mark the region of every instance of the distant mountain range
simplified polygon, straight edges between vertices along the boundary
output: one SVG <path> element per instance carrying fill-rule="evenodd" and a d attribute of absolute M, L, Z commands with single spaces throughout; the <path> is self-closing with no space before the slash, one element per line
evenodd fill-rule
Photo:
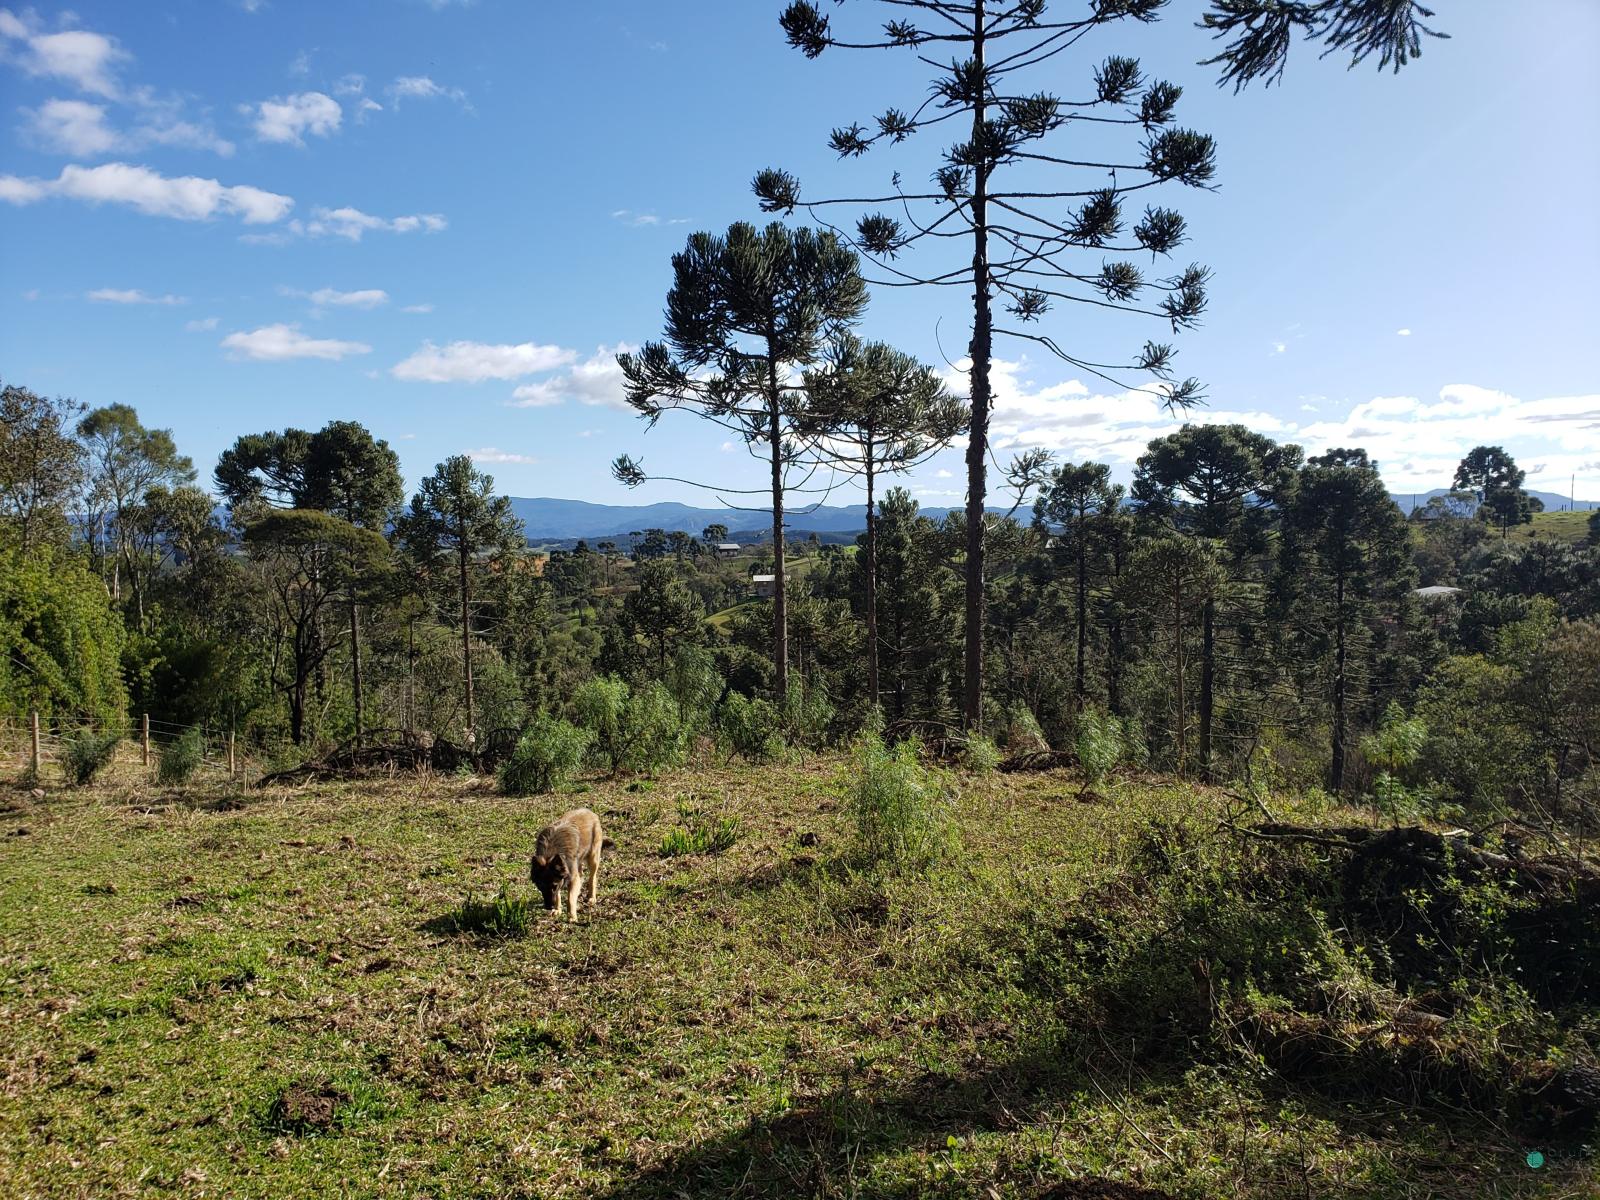
<path fill-rule="evenodd" d="M 568 499 L 511 497 L 515 515 L 523 521 L 530 542 L 537 543 L 582 539 L 593 540 L 626 539 L 629 533 L 653 528 L 684 531 L 698 537 L 706 527 L 718 523 L 747 543 L 771 528 L 770 510 L 755 509 L 704 508 L 673 502 L 633 506 L 601 504 Z M 849 505 L 791 509 L 787 522 L 792 533 L 802 535 L 814 532 L 824 535 L 852 535 L 865 529 L 865 505 Z M 1407 513 L 1436 496 L 1446 494 L 1447 489 L 1433 489 L 1426 492 L 1393 494 L 1401 510 Z M 1568 507 L 1568 498 L 1554 493 L 1533 491 L 1549 511 Z M 947 507 L 923 507 L 922 514 L 938 518 L 953 510 Z M 1600 501 L 1577 501 L 1577 509 L 1587 511 L 1600 505 Z"/>

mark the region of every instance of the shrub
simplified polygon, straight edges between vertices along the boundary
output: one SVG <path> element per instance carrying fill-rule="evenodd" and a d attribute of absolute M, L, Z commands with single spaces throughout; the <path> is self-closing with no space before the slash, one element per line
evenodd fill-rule
<path fill-rule="evenodd" d="M 819 749 L 826 744 L 835 709 L 820 684 L 807 684 L 797 676 L 791 682 L 785 697 L 782 712 L 782 724 L 785 737 L 790 745 L 812 750 Z"/>
<path fill-rule="evenodd" d="M 1426 724 L 1418 719 L 1408 719 L 1399 704 L 1391 701 L 1384 713 L 1377 732 L 1360 738 L 1360 749 L 1368 761 L 1381 768 L 1373 784 L 1380 809 L 1387 810 L 1394 824 L 1398 825 L 1402 818 L 1414 819 L 1417 814 L 1417 799 L 1406 786 L 1401 776 L 1419 760 L 1429 734 Z"/>
<path fill-rule="evenodd" d="M 527 898 L 512 897 L 504 887 L 494 899 L 481 901 L 469 894 L 457 909 L 449 914 L 447 922 L 453 933 L 496 937 L 515 937 L 525 935 L 531 923 L 531 908 Z"/>
<path fill-rule="evenodd" d="M 850 770 L 842 784 L 847 811 L 855 823 L 859 853 L 868 860 L 898 867 L 927 866 L 952 850 L 956 833 L 950 810 L 950 793 L 942 774 L 925 767 L 920 760 L 921 741 L 912 737 L 891 748 L 885 746 L 879 734 L 870 730 L 857 737 Z"/>
<path fill-rule="evenodd" d="M 730 692 L 717 714 L 716 738 L 719 749 L 729 758 L 737 755 L 750 762 L 763 762 L 782 757 L 784 750 L 778 714 L 771 704 L 761 699 L 750 699 L 737 692 Z"/>
<path fill-rule="evenodd" d="M 592 740 L 592 734 L 564 720 L 546 715 L 538 718 L 520 738 L 511 755 L 499 768 L 499 786 L 507 795 L 530 795 L 550 792 L 570 780 L 580 766 Z"/>
<path fill-rule="evenodd" d="M 1005 746 L 1008 752 L 1014 755 L 1024 753 L 1046 751 L 1049 747 L 1037 720 L 1032 712 L 1026 707 L 1019 706 L 1012 710 L 1006 727 Z"/>
<path fill-rule="evenodd" d="M 205 749 L 204 737 L 200 730 L 192 729 L 161 749 L 158 764 L 158 782 L 168 786 L 178 785 L 187 781 L 203 762 Z"/>
<path fill-rule="evenodd" d="M 997 769 L 1002 759 L 1001 752 L 992 740 L 980 734 L 972 734 L 967 739 L 960 752 L 960 763 L 969 771 L 980 774 L 992 772 Z"/>
<path fill-rule="evenodd" d="M 576 721 L 593 734 L 596 753 L 604 757 L 613 774 L 624 769 L 648 773 L 682 761 L 686 754 L 690 730 L 682 718 L 682 710 L 670 691 L 657 681 L 633 689 L 615 676 L 589 680 L 573 696 L 572 709 Z"/>
<path fill-rule="evenodd" d="M 121 734 L 116 732 L 102 733 L 86 727 L 67 735 L 62 740 L 62 764 L 71 782 L 76 785 L 86 785 L 112 761 L 116 747 L 121 740 Z"/>
<path fill-rule="evenodd" d="M 660 849 L 662 858 L 700 853 L 720 853 L 732 847 L 737 841 L 739 829 L 738 821 L 736 817 L 715 815 L 703 806 L 690 801 L 679 801 L 678 810 L 683 827 L 671 829 L 663 838 Z"/>
<path fill-rule="evenodd" d="M 1121 760 L 1124 752 L 1124 740 L 1122 728 L 1116 718 L 1092 708 L 1086 708 L 1077 717 L 1075 733 L 1075 750 L 1086 781 L 1091 786 L 1098 786 Z"/>

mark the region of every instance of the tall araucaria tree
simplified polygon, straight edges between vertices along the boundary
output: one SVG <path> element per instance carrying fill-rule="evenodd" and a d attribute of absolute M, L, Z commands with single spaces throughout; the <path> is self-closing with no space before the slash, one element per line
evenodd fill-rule
<path fill-rule="evenodd" d="M 479 562 L 503 562 L 527 546 L 522 524 L 513 514 L 509 497 L 494 495 L 493 477 L 476 470 L 469 456 L 459 455 L 448 458 L 425 480 L 397 525 L 398 538 L 415 565 L 438 580 L 444 570 L 453 568 L 458 593 L 462 643 L 466 738 L 470 746 L 475 740 L 473 678 L 471 644 L 473 630 L 471 574 Z"/>
<path fill-rule="evenodd" d="M 860 316 L 868 300 L 855 255 L 832 234 L 772 224 L 763 229 L 737 222 L 722 236 L 697 232 L 673 259 L 674 281 L 668 296 L 665 341 L 646 344 L 637 354 L 620 354 L 628 402 L 652 425 L 666 411 L 685 409 L 739 434 L 751 452 L 769 465 L 775 577 L 772 644 L 775 693 L 780 700 L 787 694 L 788 666 L 784 512 L 786 492 L 805 488 L 805 473 L 817 469 L 797 420 L 804 410 L 805 390 L 798 373 L 818 359 L 825 345 L 845 332 Z M 634 487 L 651 478 L 636 461 L 624 454 L 612 468 L 620 481 Z"/>
<path fill-rule="evenodd" d="M 1073 700 L 1080 709 L 1087 703 L 1086 663 L 1088 655 L 1089 627 L 1088 611 L 1090 594 L 1096 583 L 1110 576 L 1109 561 L 1117 530 L 1117 520 L 1124 496 L 1124 488 L 1111 483 L 1107 464 L 1088 462 L 1081 464 L 1065 464 L 1056 469 L 1034 506 L 1034 525 L 1054 536 L 1055 553 L 1071 561 L 1074 574 L 1076 645 Z"/>
<path fill-rule="evenodd" d="M 1205 308 L 1208 272 L 1198 264 L 1150 279 L 1131 261 L 1104 255 L 1145 252 L 1166 257 L 1185 241 L 1185 221 L 1175 210 L 1150 204 L 1130 228 L 1121 208 L 1126 197 L 1168 182 L 1208 188 L 1215 172 L 1212 138 L 1171 124 L 1182 88 L 1143 76 L 1138 60 L 1113 54 L 1092 72 L 1082 97 L 1068 99 L 1030 81 L 1048 82 L 1064 54 L 1101 27 L 1158 20 L 1167 0 L 1085 0 L 1080 17 L 1052 18 L 1047 0 L 877 0 L 886 21 L 861 41 L 837 36 L 817 0 L 792 0 L 779 19 L 790 44 L 812 59 L 830 48 L 895 50 L 915 55 L 936 72 L 928 95 L 907 109 L 888 107 L 867 126 L 858 121 L 833 129 L 829 145 L 842 158 L 858 157 L 881 143 L 900 144 L 927 127 L 949 123 L 958 131 L 944 148 L 929 191 L 904 189 L 898 173 L 880 196 L 805 198 L 794 175 L 770 168 L 756 176 L 755 191 L 765 212 L 832 205 L 864 211 L 887 204 L 902 215 L 868 210 L 844 238 L 876 267 L 886 285 L 970 288 L 972 311 L 966 550 L 964 721 L 977 727 L 982 707 L 985 494 L 994 338 L 1009 335 L 1044 347 L 1076 369 L 1124 388 L 1136 376 L 1171 408 L 1192 406 L 1201 395 L 1198 382 L 1174 377 L 1171 346 L 1151 341 L 1118 361 L 1025 329 L 1061 302 L 1154 317 L 1176 331 L 1194 325 Z M 1275 81 L 1297 34 L 1350 54 L 1356 63 L 1375 53 L 1397 69 L 1419 52 L 1427 10 L 1413 0 L 1214 0 L 1202 23 L 1229 42 L 1211 62 L 1222 64 L 1224 82 Z M 1056 149 L 1054 143 L 1118 125 L 1143 131 L 1137 151 L 1098 161 L 1093 151 Z M 894 264 L 900 253 L 919 243 L 951 246 L 970 259 L 951 258 L 915 272 Z M 995 302 L 1003 305 L 1010 323 L 995 324 Z"/>
<path fill-rule="evenodd" d="M 802 425 L 814 441 L 818 457 L 837 470 L 860 479 L 864 485 L 866 531 L 862 549 L 869 705 L 880 703 L 877 591 L 876 483 L 883 473 L 904 473 L 948 445 L 966 426 L 965 405 L 948 390 L 934 369 L 880 342 L 864 343 L 848 334 L 834 347 L 826 367 L 806 373 L 805 382 L 809 403 Z"/>

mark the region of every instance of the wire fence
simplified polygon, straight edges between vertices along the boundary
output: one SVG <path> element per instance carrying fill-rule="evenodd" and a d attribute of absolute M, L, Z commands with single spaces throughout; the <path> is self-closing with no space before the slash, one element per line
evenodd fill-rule
<path fill-rule="evenodd" d="M 140 715 L 132 723 L 49 717 L 31 713 L 28 717 L 0 716 L 0 769 L 7 778 L 43 783 L 71 782 L 71 743 L 87 734 L 118 737 L 105 770 L 119 779 L 159 778 L 163 759 L 198 753 L 185 777 L 187 781 L 256 777 L 266 772 L 284 754 L 284 747 L 238 737 L 233 731 L 209 724 L 185 725 Z"/>

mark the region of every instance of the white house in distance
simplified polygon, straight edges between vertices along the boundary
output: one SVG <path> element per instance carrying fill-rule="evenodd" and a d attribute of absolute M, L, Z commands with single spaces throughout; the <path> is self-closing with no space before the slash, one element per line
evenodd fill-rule
<path fill-rule="evenodd" d="M 717 557 L 725 559 L 736 557 L 742 551 L 742 547 L 736 543 L 720 543 L 715 546 L 715 552 Z"/>
<path fill-rule="evenodd" d="M 759 599 L 770 599 L 776 594 L 776 574 L 756 574 L 751 577 L 751 580 L 755 595 Z"/>

